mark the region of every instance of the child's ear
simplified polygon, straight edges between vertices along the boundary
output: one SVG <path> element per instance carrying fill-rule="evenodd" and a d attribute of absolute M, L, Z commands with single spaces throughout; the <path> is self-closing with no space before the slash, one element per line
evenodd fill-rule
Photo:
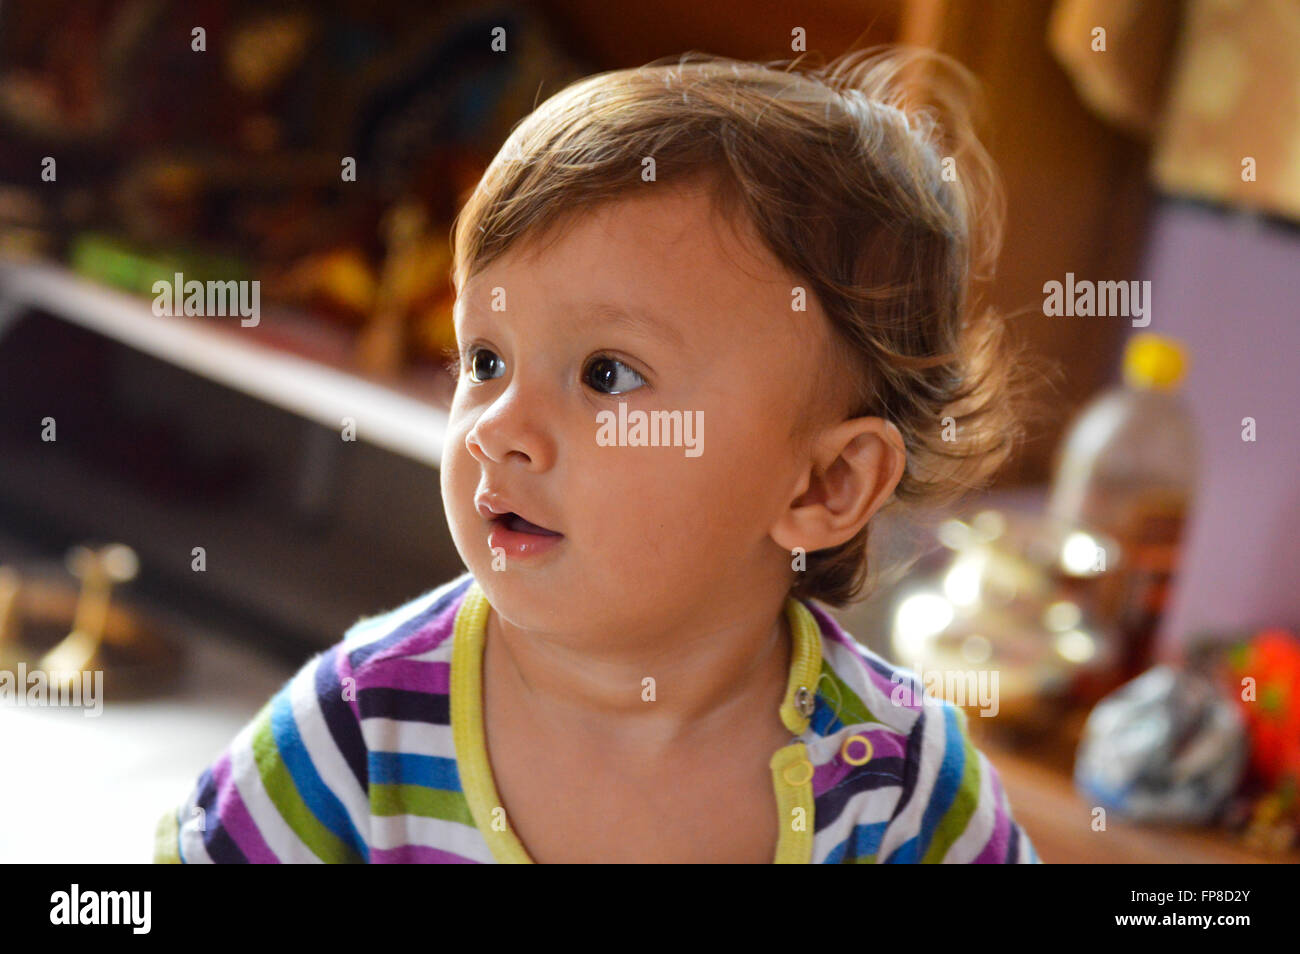
<path fill-rule="evenodd" d="M 888 499 L 901 478 L 906 464 L 906 452 L 901 433 L 893 423 L 878 417 L 862 417 L 845 421 L 826 430 L 816 441 L 807 467 L 794 491 L 794 497 L 771 530 L 771 539 L 788 552 L 800 547 L 809 552 L 838 546 L 853 538 Z"/>

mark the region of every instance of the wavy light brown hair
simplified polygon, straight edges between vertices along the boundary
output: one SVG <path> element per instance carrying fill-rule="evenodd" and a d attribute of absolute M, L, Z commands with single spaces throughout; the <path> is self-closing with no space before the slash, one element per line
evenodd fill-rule
<path fill-rule="evenodd" d="M 458 292 L 472 275 L 523 241 L 535 241 L 591 207 L 651 186 L 642 180 L 643 159 L 653 156 L 657 183 L 708 182 L 714 205 L 726 215 L 745 215 L 772 254 L 816 297 L 832 328 L 833 351 L 852 393 L 830 394 L 823 375 L 810 389 L 808 423 L 840 404 L 844 417 L 880 416 L 897 425 L 907 446 L 907 468 L 893 496 L 900 505 L 948 503 L 989 478 L 1024 434 L 1018 409 L 1022 389 L 999 315 L 975 305 L 974 285 L 989 276 L 999 248 L 1004 202 L 996 171 L 972 129 L 977 87 L 969 72 L 947 56 L 919 49 L 892 47 L 851 52 L 822 67 L 801 66 L 799 60 L 759 64 L 694 52 L 580 80 L 548 99 L 517 125 L 458 214 L 453 230 L 453 281 Z M 867 528 L 839 547 L 809 553 L 805 571 L 792 573 L 791 595 L 841 606 L 859 596 L 868 577 Z"/>

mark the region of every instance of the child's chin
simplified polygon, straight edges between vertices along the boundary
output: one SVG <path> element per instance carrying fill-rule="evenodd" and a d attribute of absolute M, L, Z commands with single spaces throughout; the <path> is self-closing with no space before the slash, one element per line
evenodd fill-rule
<path fill-rule="evenodd" d="M 571 625 L 575 614 L 579 614 L 581 603 L 550 573 L 523 573 L 495 572 L 489 567 L 481 574 L 475 571 L 475 577 L 492 607 L 513 625 L 522 629 L 551 629 Z"/>

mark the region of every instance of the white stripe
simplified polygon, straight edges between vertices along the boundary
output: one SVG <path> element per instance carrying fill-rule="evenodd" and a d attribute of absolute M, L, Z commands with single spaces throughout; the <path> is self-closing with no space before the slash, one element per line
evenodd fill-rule
<path fill-rule="evenodd" d="M 323 863 L 297 836 L 280 814 L 263 786 L 253 754 L 252 741 L 255 723 L 260 720 L 254 720 L 242 729 L 231 746 L 231 774 L 249 814 L 270 849 L 282 863 Z"/>
<path fill-rule="evenodd" d="M 197 805 L 198 785 L 181 808 L 179 836 L 180 835 L 181 855 L 185 863 L 194 864 L 212 864 L 213 862 L 206 850 L 203 840 L 203 831 L 200 827 L 200 819 L 206 826 L 206 811 L 202 816 L 196 812 Z"/>
<path fill-rule="evenodd" d="M 987 843 L 993 831 L 996 820 L 996 814 L 991 775 L 991 766 L 984 754 L 976 749 L 980 770 L 980 784 L 976 808 L 968 822 L 966 829 L 951 846 L 943 859 L 943 863 L 966 864 L 972 863 Z"/>
<path fill-rule="evenodd" d="M 353 825 L 364 842 L 366 838 L 369 816 L 369 803 L 367 793 L 358 782 L 342 753 L 335 742 L 325 721 L 315 683 L 317 669 L 325 657 L 317 657 L 291 680 L 289 691 L 293 717 L 300 737 L 312 764 L 325 786 L 343 805 Z M 350 708 L 347 717 L 353 718 Z"/>
<path fill-rule="evenodd" d="M 869 825 L 888 821 L 898 799 L 901 787 L 894 785 L 856 794 L 844 807 L 840 815 L 833 824 L 816 832 L 814 840 L 813 863 L 817 864 L 824 863 L 827 856 L 851 835 L 853 829 L 860 825 Z M 875 854 L 880 857 L 879 848 Z"/>
<path fill-rule="evenodd" d="M 403 658 L 413 661 L 431 663 L 450 663 L 452 652 L 453 641 L 449 630 L 446 637 L 435 647 L 418 654 L 413 654 Z"/>
<path fill-rule="evenodd" d="M 1022 842 L 1025 846 L 1024 857 L 1021 863 L 1031 864 L 1042 863 L 1032 842 L 1022 828 L 1021 833 Z"/>
<path fill-rule="evenodd" d="M 406 753 L 455 759 L 456 755 L 451 727 L 447 725 L 435 725 L 428 723 L 395 720 L 378 717 L 362 719 L 362 730 L 368 752 Z"/>
<path fill-rule="evenodd" d="M 917 710 L 894 704 L 892 686 L 889 691 L 878 687 L 868 669 L 868 664 L 852 650 L 836 642 L 823 640 L 825 659 L 835 673 L 861 700 L 871 714 L 883 724 L 907 736 L 911 731 L 918 716 Z M 836 687 L 824 679 L 818 688 L 833 706 Z M 909 672 L 908 685 L 915 679 Z M 870 652 L 864 647 L 860 647 L 865 654 Z"/>
<path fill-rule="evenodd" d="M 920 832 L 924 813 L 933 794 L 938 771 L 943 759 L 946 736 L 945 720 L 942 708 L 927 706 L 921 711 L 924 717 L 920 747 L 920 764 L 917 778 L 908 805 L 886 830 L 878 855 L 882 861 L 899 846 Z M 926 846 L 920 845 L 920 857 L 924 855 Z"/>

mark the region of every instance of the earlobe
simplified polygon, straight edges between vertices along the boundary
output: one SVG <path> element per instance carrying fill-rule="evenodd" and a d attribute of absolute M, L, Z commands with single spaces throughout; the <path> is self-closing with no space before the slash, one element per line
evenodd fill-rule
<path fill-rule="evenodd" d="M 771 538 L 786 551 L 801 547 L 808 552 L 835 547 L 853 538 L 888 499 L 902 476 L 906 461 L 906 452 L 901 433 L 893 423 L 879 417 L 864 417 L 846 421 L 828 430 L 817 443 L 807 474 L 801 481 L 804 490 L 795 497 L 771 531 Z"/>

